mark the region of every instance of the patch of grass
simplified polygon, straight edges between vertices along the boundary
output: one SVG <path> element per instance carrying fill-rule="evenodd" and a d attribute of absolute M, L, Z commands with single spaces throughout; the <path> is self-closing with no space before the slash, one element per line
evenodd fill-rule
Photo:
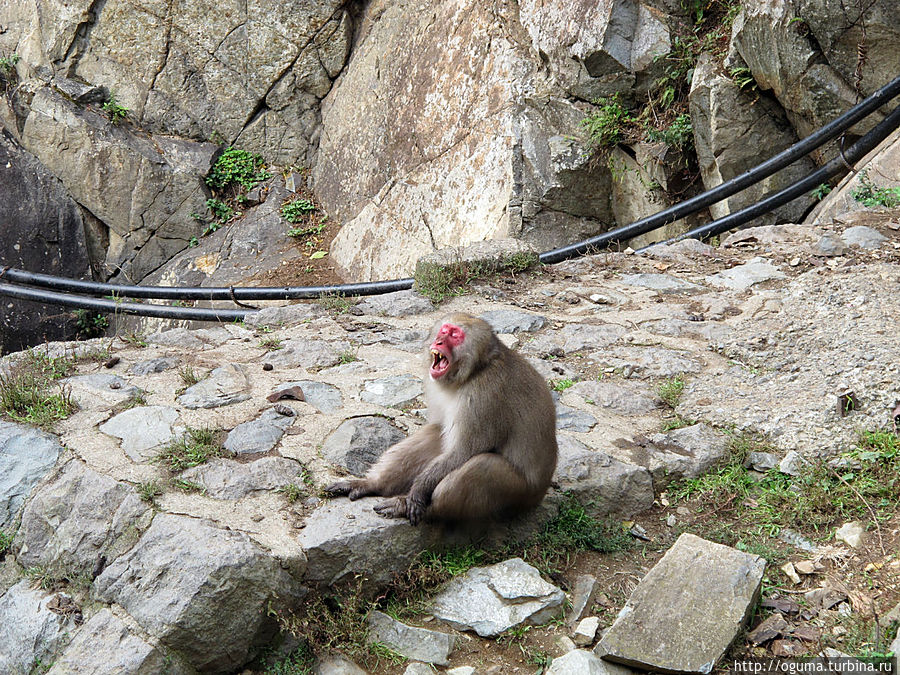
<path fill-rule="evenodd" d="M 339 363 L 344 364 L 355 362 L 360 360 L 356 353 L 351 350 L 347 350 L 339 354 Z"/>
<path fill-rule="evenodd" d="M 188 427 L 182 438 L 169 444 L 155 457 L 156 461 L 165 464 L 172 473 L 177 473 L 189 468 L 202 464 L 212 457 L 222 456 L 226 453 L 216 439 L 216 432 L 212 430 Z"/>
<path fill-rule="evenodd" d="M 67 375 L 72 366 L 72 361 L 63 357 L 49 357 L 38 351 L 32 350 L 27 352 L 4 373 L 0 373 L 0 411 L 12 420 L 49 430 L 58 421 L 64 419 L 77 410 L 77 406 L 71 398 L 71 392 L 64 387 L 54 387 L 52 382 Z"/>
<path fill-rule="evenodd" d="M 660 383 L 657 389 L 657 392 L 661 400 L 669 407 L 673 409 L 677 406 L 683 393 L 685 385 L 684 376 L 680 374 L 667 379 Z"/>
<path fill-rule="evenodd" d="M 192 366 L 187 365 L 181 368 L 179 372 L 181 379 L 185 386 L 189 387 L 200 382 L 203 378 L 200 374 L 196 372 Z"/>
<path fill-rule="evenodd" d="M 368 649 L 377 662 L 386 661 L 391 664 L 395 665 L 399 665 L 405 662 L 406 658 L 383 643 L 375 641 L 369 644 Z"/>
<path fill-rule="evenodd" d="M 290 483 L 275 489 L 276 493 L 282 494 L 289 503 L 294 503 L 298 501 L 306 495 L 306 490 L 302 487 L 299 486 L 294 483 Z"/>
<path fill-rule="evenodd" d="M 562 392 L 571 387 L 575 384 L 574 380 L 566 378 L 561 379 L 553 380 L 550 381 L 550 386 L 553 391 Z"/>
<path fill-rule="evenodd" d="M 281 659 L 270 664 L 263 671 L 265 675 L 312 675 L 316 660 L 315 655 L 306 642 L 302 642 L 296 649 L 286 656 Z"/>
<path fill-rule="evenodd" d="M 152 503 L 156 497 L 162 495 L 163 492 L 157 480 L 149 480 L 138 484 L 135 489 L 140 499 L 145 502 Z"/>
<path fill-rule="evenodd" d="M 695 425 L 697 421 L 677 415 L 673 415 L 675 416 L 665 422 L 662 427 L 662 432 L 666 432 L 670 431 Z"/>
<path fill-rule="evenodd" d="M 522 272 L 539 264 L 539 258 L 535 253 L 519 252 L 495 260 L 467 261 L 458 260 L 450 263 L 418 263 L 414 276 L 414 289 L 434 302 L 439 303 L 448 298 L 464 294 L 469 283 L 478 278 L 488 278 L 506 271 L 514 274 Z"/>
<path fill-rule="evenodd" d="M 630 112 L 621 104 L 620 97 L 616 94 L 610 97 L 595 100 L 593 105 L 597 106 L 597 110 L 583 119 L 581 125 L 587 135 L 590 146 L 596 151 L 607 151 L 633 135 L 636 121 Z"/>
<path fill-rule="evenodd" d="M 728 513 L 758 535 L 774 537 L 785 527 L 830 536 L 832 527 L 847 520 L 870 520 L 872 512 L 880 520 L 890 518 L 900 504 L 900 460 L 897 456 L 897 436 L 888 431 L 875 431 L 862 434 L 857 449 L 839 456 L 845 468 L 835 469 L 820 460 L 811 461 L 800 476 L 792 477 L 775 470 L 768 471 L 761 480 L 752 475 L 743 466 L 747 453 L 754 450 L 772 451 L 763 441 L 755 437 L 741 436 L 733 438 L 731 458 L 715 471 L 699 478 L 684 480 L 669 491 L 678 500 L 693 499 L 700 510 L 723 515 Z"/>
<path fill-rule="evenodd" d="M 304 198 L 298 198 L 284 204 L 281 209 L 281 216 L 291 223 L 298 223 L 304 221 L 307 215 L 316 211 L 316 207 L 310 199 Z"/>
<path fill-rule="evenodd" d="M 868 168 L 859 171 L 860 186 L 855 189 L 851 192 L 852 197 L 858 202 L 869 208 L 881 206 L 882 207 L 892 208 L 900 206 L 900 186 L 888 188 L 879 186 L 872 182 L 868 176 Z"/>
<path fill-rule="evenodd" d="M 346 314 L 355 303 L 355 299 L 345 296 L 337 294 L 323 294 L 317 298 L 316 302 L 327 311 L 333 314 Z"/>
<path fill-rule="evenodd" d="M 220 155 L 205 179 L 206 184 L 213 189 L 220 190 L 236 185 L 249 191 L 258 183 L 272 176 L 267 170 L 262 156 L 229 146 Z"/>
<path fill-rule="evenodd" d="M 271 337 L 269 338 L 265 338 L 260 340 L 258 344 L 259 347 L 265 349 L 274 351 L 275 350 L 279 350 L 283 348 L 282 339 L 275 337 Z"/>
<path fill-rule="evenodd" d="M 206 494 L 206 488 L 201 484 L 191 481 L 179 478 L 172 479 L 172 485 L 177 489 L 187 493 L 198 492 L 196 493 Z"/>
<path fill-rule="evenodd" d="M 604 553 L 611 553 L 628 549 L 633 545 L 632 537 L 617 524 L 613 524 L 596 518 L 589 513 L 585 505 L 572 493 L 566 493 L 555 517 L 548 521 L 540 533 L 535 537 L 534 544 L 542 549 L 545 562 L 554 562 L 573 552 L 592 550 Z"/>
<path fill-rule="evenodd" d="M 116 125 L 125 120 L 130 112 L 128 108 L 120 104 L 117 100 L 114 93 L 110 91 L 109 98 L 101 106 L 101 108 L 108 116 L 112 124 Z"/>
<path fill-rule="evenodd" d="M 496 642 L 501 645 L 517 647 L 522 655 L 528 663 L 539 667 L 538 673 L 548 666 L 552 660 L 550 656 L 541 650 L 536 649 L 527 643 L 527 635 L 535 626 L 525 624 L 521 624 L 503 632 L 501 635 L 496 638 Z"/>

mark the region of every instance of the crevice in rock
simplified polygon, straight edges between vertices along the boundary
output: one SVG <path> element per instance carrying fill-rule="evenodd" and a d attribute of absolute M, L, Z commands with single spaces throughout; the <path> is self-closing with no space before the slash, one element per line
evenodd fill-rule
<path fill-rule="evenodd" d="M 66 52 L 61 62 L 67 77 L 71 77 L 74 73 L 82 55 L 87 51 L 91 33 L 98 23 L 98 19 L 104 8 L 107 0 L 93 0 L 87 11 L 88 19 L 80 24 L 75 31 L 73 39 Z"/>

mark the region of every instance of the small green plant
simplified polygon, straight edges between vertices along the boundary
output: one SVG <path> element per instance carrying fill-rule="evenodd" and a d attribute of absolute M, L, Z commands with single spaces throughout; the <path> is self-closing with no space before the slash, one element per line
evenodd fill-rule
<path fill-rule="evenodd" d="M 685 384 L 683 375 L 677 375 L 662 382 L 658 387 L 657 392 L 661 400 L 668 406 L 674 409 L 677 405 L 684 390 Z"/>
<path fill-rule="evenodd" d="M 12 54 L 9 56 L 4 56 L 0 57 L 0 70 L 7 74 L 11 73 L 14 69 L 16 65 L 20 60 L 20 56 L 16 54 Z"/>
<path fill-rule="evenodd" d="M 275 337 L 271 337 L 269 338 L 265 338 L 260 340 L 258 344 L 260 348 L 261 348 L 273 351 L 275 350 L 279 350 L 283 348 L 282 339 Z"/>
<path fill-rule="evenodd" d="M 621 104 L 617 93 L 611 97 L 603 99 L 599 99 L 594 102 L 598 107 L 597 111 L 588 116 L 581 121 L 581 125 L 587 133 L 589 142 L 593 148 L 600 151 L 609 150 L 625 140 L 629 136 L 635 121 L 630 112 Z"/>
<path fill-rule="evenodd" d="M 207 225 L 203 232 L 203 236 L 216 231 L 222 226 L 228 223 L 237 213 L 228 203 L 216 198 L 211 198 L 206 200 L 206 205 L 208 210 L 212 217 L 212 219 Z"/>
<path fill-rule="evenodd" d="M 729 69 L 728 73 L 733 82 L 737 85 L 739 89 L 746 90 L 754 90 L 758 88 L 757 84 L 750 68 L 745 66 L 734 66 Z"/>
<path fill-rule="evenodd" d="M 129 109 L 121 105 L 117 100 L 114 93 L 110 92 L 108 99 L 101 105 L 101 109 L 107 113 L 112 124 L 116 125 L 123 121 L 128 117 Z"/>
<path fill-rule="evenodd" d="M 201 375 L 195 371 L 193 367 L 189 365 L 187 365 L 180 369 L 179 374 L 184 385 L 188 387 L 196 384 L 203 379 Z"/>
<path fill-rule="evenodd" d="M 10 548 L 12 544 L 13 538 L 13 534 L 4 530 L 0 530 L 0 560 Z"/>
<path fill-rule="evenodd" d="M 287 231 L 288 236 L 295 238 L 302 238 L 321 234 L 327 226 L 327 219 L 323 218 L 318 224 L 300 228 L 292 228 Z"/>
<path fill-rule="evenodd" d="M 216 432 L 209 429 L 201 429 L 188 427 L 182 438 L 169 444 L 155 457 L 156 461 L 165 464 L 171 472 L 176 473 L 188 468 L 202 464 L 212 457 L 222 456 L 225 452 L 221 445 L 216 441 Z"/>
<path fill-rule="evenodd" d="M 661 130 L 657 130 L 652 128 L 647 128 L 647 136 L 651 141 L 658 142 L 662 142 L 671 147 L 676 149 L 681 152 L 686 152 L 693 149 L 694 145 L 691 119 L 688 114 L 681 114 L 676 117 L 675 121 L 667 127 Z"/>
<path fill-rule="evenodd" d="M 832 191 L 832 187 L 826 183 L 820 183 L 810 194 L 816 201 L 820 201 Z"/>
<path fill-rule="evenodd" d="M 377 662 L 384 660 L 391 664 L 398 665 L 403 663 L 407 660 L 403 656 L 383 643 L 375 641 L 368 644 L 369 651 L 375 658 Z"/>
<path fill-rule="evenodd" d="M 335 294 L 323 294 L 317 299 L 317 303 L 330 313 L 337 314 L 346 314 L 354 304 L 354 301 L 346 296 Z"/>
<path fill-rule="evenodd" d="M 348 351 L 341 352 L 338 357 L 341 364 L 346 364 L 358 361 L 359 359 L 355 352 L 351 350 L 346 350 Z"/>
<path fill-rule="evenodd" d="M 172 482 L 173 487 L 187 493 L 198 492 L 196 493 L 206 494 L 206 487 L 201 484 L 181 478 L 174 478 Z"/>
<path fill-rule="evenodd" d="M 559 392 L 565 391 L 567 389 L 574 386 L 575 382 L 571 379 L 559 379 L 555 380 L 551 380 L 550 383 L 552 390 Z"/>
<path fill-rule="evenodd" d="M 267 666 L 264 671 L 264 675 L 312 675 L 316 660 L 315 655 L 306 642 L 301 642 L 301 644 L 289 654 L 281 659 Z"/>
<path fill-rule="evenodd" d="M 289 483 L 276 489 L 276 492 L 283 495 L 290 504 L 298 501 L 305 496 L 306 492 L 303 488 L 293 483 Z"/>
<path fill-rule="evenodd" d="M 77 410 L 77 406 L 71 397 L 71 392 L 66 388 L 52 385 L 54 381 L 68 374 L 72 364 L 70 360 L 60 357 L 49 357 L 41 352 L 31 351 L 27 352 L 4 373 L 0 373 L 0 411 L 13 420 L 49 430 L 58 421 L 64 419 Z"/>
<path fill-rule="evenodd" d="M 900 205 L 900 186 L 887 188 L 876 185 L 868 178 L 868 169 L 864 169 L 859 172 L 860 186 L 853 190 L 851 194 L 856 201 L 861 203 L 868 208 L 882 206 L 880 207 L 894 208 Z"/>
<path fill-rule="evenodd" d="M 152 503 L 156 496 L 163 494 L 163 492 L 157 480 L 150 480 L 137 484 L 136 490 L 140 499 L 145 502 Z"/>
<path fill-rule="evenodd" d="M 307 214 L 314 212 L 317 209 L 310 199 L 303 198 L 299 198 L 283 205 L 281 209 L 281 214 L 288 222 L 293 223 L 301 222 Z"/>
<path fill-rule="evenodd" d="M 79 339 L 88 339 L 101 336 L 105 333 L 109 326 L 109 321 L 106 315 L 84 309 L 74 309 L 76 336 Z"/>
<path fill-rule="evenodd" d="M 233 185 L 237 185 L 246 190 L 253 188 L 258 183 L 271 177 L 270 173 L 266 170 L 264 159 L 259 155 L 229 146 L 222 153 L 216 161 L 205 179 L 206 184 L 213 189 L 222 190 Z"/>

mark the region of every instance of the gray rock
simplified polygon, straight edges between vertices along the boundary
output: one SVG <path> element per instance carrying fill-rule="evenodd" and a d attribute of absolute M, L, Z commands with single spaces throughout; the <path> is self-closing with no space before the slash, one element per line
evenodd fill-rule
<path fill-rule="evenodd" d="M 61 380 L 60 384 L 69 388 L 73 399 L 81 409 L 102 410 L 129 403 L 138 397 L 141 393 L 140 389 L 132 385 L 127 384 L 125 380 L 115 375 L 100 373 L 96 374 L 72 376 Z"/>
<path fill-rule="evenodd" d="M 359 397 L 364 401 L 387 407 L 401 407 L 412 403 L 425 392 L 421 378 L 407 373 L 395 376 L 366 381 Z"/>
<path fill-rule="evenodd" d="M 683 257 L 694 257 L 701 256 L 710 257 L 715 254 L 715 248 L 696 239 L 687 238 L 670 244 L 654 244 L 643 253 L 655 258 L 672 259 Z"/>
<path fill-rule="evenodd" d="M 313 671 L 314 675 L 368 675 L 367 671 L 364 670 L 344 656 L 339 654 L 329 655 L 323 660 L 315 664 Z"/>
<path fill-rule="evenodd" d="M 685 294 L 701 292 L 707 290 L 702 286 L 667 274 L 649 273 L 620 275 L 617 279 L 620 283 L 654 290 L 662 294 Z"/>
<path fill-rule="evenodd" d="M 0 672 L 11 675 L 27 675 L 32 672 L 36 662 L 52 662 L 67 637 L 67 633 L 75 627 L 73 618 L 52 612 L 48 606 L 57 595 L 30 588 L 29 580 L 23 580 L 8 590 L 0 599 L 0 646 Z"/>
<path fill-rule="evenodd" d="M 575 383 L 569 391 L 602 408 L 608 409 L 617 414 L 631 416 L 648 414 L 661 407 L 661 402 L 649 387 L 638 383 L 622 383 L 605 380 L 598 381 L 584 381 Z"/>
<path fill-rule="evenodd" d="M 373 611 L 367 618 L 369 643 L 381 643 L 408 659 L 441 665 L 447 665 L 456 642 L 456 637 L 451 634 L 406 625 L 379 611 Z"/>
<path fill-rule="evenodd" d="M 774 468 L 778 465 L 778 457 L 772 453 L 764 452 L 750 452 L 744 465 L 757 471 L 764 472 L 768 471 Z"/>
<path fill-rule="evenodd" d="M 380 588 L 391 580 L 394 573 L 405 570 L 421 551 L 441 540 L 440 529 L 427 525 L 414 527 L 405 519 L 387 519 L 378 515 L 372 508 L 380 499 L 365 498 L 352 502 L 346 499 L 339 499 L 327 502 L 314 511 L 306 520 L 306 525 L 297 537 L 306 554 L 308 563 L 305 579 L 311 583 L 330 585 L 353 577 L 361 570 L 366 570 L 365 585 L 370 588 Z"/>
<path fill-rule="evenodd" d="M 364 670 L 341 654 L 334 654 L 317 663 L 314 667 L 314 675 L 368 675 L 367 671 Z"/>
<path fill-rule="evenodd" d="M 571 593 L 571 607 L 566 617 L 566 621 L 570 626 L 576 624 L 582 617 L 592 600 L 599 587 L 597 578 L 588 574 L 583 574 L 576 577 Z"/>
<path fill-rule="evenodd" d="M 35 486 L 54 465 L 63 449 L 56 437 L 24 425 L 0 421 L 0 528 L 5 528 L 14 522 L 25 500 Z"/>
<path fill-rule="evenodd" d="M 403 433 L 385 418 L 372 416 L 351 418 L 340 424 L 337 429 L 326 438 L 322 446 L 322 456 L 330 462 L 344 468 L 354 475 L 362 476 L 384 451 L 405 437 Z"/>
<path fill-rule="evenodd" d="M 32 498 L 23 512 L 21 525 L 16 536 L 16 544 L 19 548 L 18 560 L 24 567 L 40 567 L 90 579 L 101 558 L 110 563 L 133 546 L 140 534 L 149 524 L 150 513 L 147 505 L 140 500 L 133 487 L 96 472 L 77 460 L 72 460 Z"/>
<path fill-rule="evenodd" d="M 91 277 L 90 256 L 101 244 L 96 220 L 72 199 L 61 182 L 35 157 L 6 134 L 0 136 L 0 193 L 0 222 L 4 223 L 3 235 L 0 239 L 0 259 L 6 265 L 34 272 L 80 279 Z M 5 303 L 0 318 L 0 353 L 7 354 L 49 340 L 68 339 L 74 334 L 71 314 L 44 302 L 17 300 Z"/>
<path fill-rule="evenodd" d="M 235 500 L 250 496 L 256 492 L 272 490 L 297 481 L 301 467 L 296 461 L 281 457 L 264 457 L 249 463 L 241 463 L 227 458 L 216 458 L 196 467 L 192 467 L 182 472 L 181 477 L 186 480 L 198 483 L 204 487 L 208 496 L 216 499 Z"/>
<path fill-rule="evenodd" d="M 197 519 L 163 513 L 156 515 L 150 527 L 132 550 L 112 563 L 95 581 L 95 592 L 102 601 L 119 604 L 150 634 L 172 649 L 182 653 L 197 670 L 220 672 L 239 669 L 251 655 L 251 649 L 271 628 L 270 610 L 296 598 L 299 592 L 295 582 L 274 558 L 260 550 L 244 533 L 216 528 Z"/>
<path fill-rule="evenodd" d="M 126 673 L 136 675 L 154 675 L 158 673 L 184 673 L 171 656 L 157 649 L 132 631 L 124 622 L 112 614 L 109 609 L 103 608 L 78 630 L 71 642 L 49 671 L 47 675 L 106 675 L 112 673 Z"/>
<path fill-rule="evenodd" d="M 284 306 L 264 308 L 258 311 L 249 313 L 245 316 L 244 323 L 249 326 L 254 327 L 267 326 L 271 327 L 296 325 L 309 320 L 323 316 L 328 312 L 320 305 L 309 303 L 301 303 Z"/>
<path fill-rule="evenodd" d="M 710 673 L 748 620 L 758 596 L 765 565 L 764 559 L 685 533 L 639 583 L 614 623 L 601 638 L 598 651 L 605 659 L 645 669 L 672 672 Z"/>
<path fill-rule="evenodd" d="M 281 384 L 276 388 L 280 389 L 298 386 L 303 392 L 305 401 L 323 413 L 330 413 L 337 412 L 343 405 L 343 400 L 339 389 L 329 384 L 308 380 L 301 380 Z"/>
<path fill-rule="evenodd" d="M 766 281 L 785 278 L 785 274 L 776 267 L 762 258 L 756 257 L 746 263 L 717 273 L 707 278 L 708 283 L 718 287 L 726 288 L 740 292 L 748 289 L 754 285 Z"/>
<path fill-rule="evenodd" d="M 599 626 L 599 617 L 592 616 L 582 619 L 578 624 L 572 634 L 573 640 L 576 646 L 581 647 L 589 646 L 594 642 Z"/>
<path fill-rule="evenodd" d="M 447 675 L 475 675 L 475 668 L 470 666 L 461 666 L 454 668 L 448 669 L 446 672 Z"/>
<path fill-rule="evenodd" d="M 793 476 L 798 476 L 802 474 L 804 470 L 808 468 L 810 462 L 794 450 L 790 450 L 786 454 L 778 464 L 779 472 Z"/>
<path fill-rule="evenodd" d="M 134 461 L 141 461 L 155 455 L 153 451 L 181 436 L 185 430 L 176 424 L 179 418 L 178 411 L 174 408 L 163 406 L 141 406 L 121 412 L 99 427 L 99 431 L 121 439 L 123 451 Z"/>
<path fill-rule="evenodd" d="M 172 357 L 162 357 L 139 362 L 133 365 L 131 369 L 132 373 L 140 376 L 158 373 L 175 367 L 179 365 L 179 359 Z"/>
<path fill-rule="evenodd" d="M 690 426 L 652 435 L 650 444 L 643 448 L 632 450 L 632 457 L 636 463 L 648 467 L 655 481 L 670 481 L 685 478 L 695 478 L 706 472 L 718 462 L 727 456 L 730 447 L 728 437 L 703 424 L 695 424 Z"/>
<path fill-rule="evenodd" d="M 539 315 L 513 310 L 503 309 L 489 311 L 479 314 L 480 318 L 488 322 L 497 334 L 514 334 L 520 332 L 533 332 L 538 330 L 546 324 L 546 318 Z"/>
<path fill-rule="evenodd" d="M 407 290 L 367 297 L 356 306 L 364 314 L 396 317 L 417 315 L 433 311 L 434 305 L 429 299 L 411 290 Z"/>
<path fill-rule="evenodd" d="M 558 658 L 554 658 L 548 669 L 545 671 L 546 675 L 632 675 L 633 671 L 622 666 L 605 661 L 589 651 L 581 649 L 575 649 Z"/>
<path fill-rule="evenodd" d="M 291 339 L 284 342 L 281 349 L 270 353 L 264 357 L 265 361 L 277 367 L 291 368 L 299 366 L 308 369 L 324 368 L 335 365 L 340 362 L 342 353 L 349 351 L 351 347 L 347 341 L 328 341 L 313 339 Z"/>
<path fill-rule="evenodd" d="M 562 489 L 573 493 L 584 503 L 590 504 L 591 511 L 602 517 L 614 514 L 625 517 L 644 511 L 651 507 L 654 498 L 652 477 L 646 468 L 620 461 L 604 453 L 589 447 L 567 435 L 559 435 L 559 457 L 554 479 Z"/>
<path fill-rule="evenodd" d="M 878 248 L 889 239 L 872 228 L 862 225 L 858 225 L 845 229 L 841 234 L 841 239 L 849 246 L 857 246 L 861 248 L 873 250 Z"/>
<path fill-rule="evenodd" d="M 205 408 L 214 408 L 241 402 L 250 398 L 250 384 L 245 367 L 241 364 L 232 363 L 215 369 L 203 380 L 189 387 L 184 393 L 177 397 L 177 402 L 187 408 L 194 409 Z"/>
<path fill-rule="evenodd" d="M 814 246 L 813 251 L 815 255 L 827 257 L 836 257 L 846 254 L 846 245 L 843 239 L 838 235 L 834 233 L 825 233 Z"/>
<path fill-rule="evenodd" d="M 557 428 L 561 430 L 566 430 L 583 433 L 587 432 L 595 426 L 597 422 L 596 418 L 586 412 L 557 403 L 556 405 L 557 421 Z"/>
<path fill-rule="evenodd" d="M 518 557 L 491 566 L 471 568 L 463 575 L 454 577 L 433 600 L 432 609 L 434 616 L 459 630 L 472 630 L 482 637 L 494 637 L 508 629 L 526 622 L 534 625 L 542 623 L 561 610 L 565 597 L 563 591 L 543 580 L 537 570 Z"/>
<path fill-rule="evenodd" d="M 285 431 L 295 420 L 294 416 L 283 415 L 271 408 L 262 413 L 258 419 L 239 424 L 229 433 L 224 443 L 224 448 L 230 452 L 240 455 L 264 453 L 273 449 L 281 439 Z"/>
<path fill-rule="evenodd" d="M 403 675 L 434 675 L 435 671 L 432 665 L 419 662 L 413 662 L 408 664 L 406 668 L 403 672 Z"/>

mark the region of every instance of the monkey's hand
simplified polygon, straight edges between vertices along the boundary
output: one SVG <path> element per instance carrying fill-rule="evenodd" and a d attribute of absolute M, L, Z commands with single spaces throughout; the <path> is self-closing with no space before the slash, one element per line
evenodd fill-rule
<path fill-rule="evenodd" d="M 338 481 L 324 488 L 324 492 L 330 497 L 335 497 L 349 494 L 351 490 L 351 485 L 350 481 L 345 480 L 343 481 Z"/>
<path fill-rule="evenodd" d="M 334 483 L 326 487 L 323 491 L 330 497 L 334 497 L 347 495 L 351 501 L 355 500 L 363 496 L 366 496 L 372 493 L 370 486 L 363 480 L 342 480 Z"/>
<path fill-rule="evenodd" d="M 387 518 L 401 518 L 406 517 L 407 511 L 406 496 L 398 496 L 380 502 L 373 507 L 376 513 Z"/>
<path fill-rule="evenodd" d="M 424 493 L 413 489 L 409 494 L 406 500 L 406 514 L 411 524 L 414 526 L 418 525 L 424 517 L 427 506 L 429 500 L 426 497 Z"/>

